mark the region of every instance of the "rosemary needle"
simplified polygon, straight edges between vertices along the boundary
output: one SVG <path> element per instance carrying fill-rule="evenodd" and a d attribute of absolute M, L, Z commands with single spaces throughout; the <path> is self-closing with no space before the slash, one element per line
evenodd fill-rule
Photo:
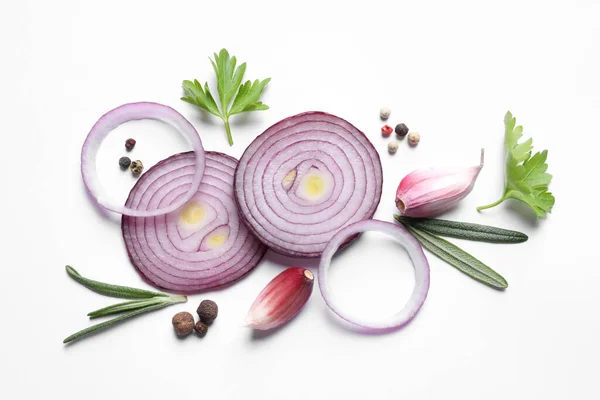
<path fill-rule="evenodd" d="M 66 270 L 70 277 L 89 289 L 103 295 L 114 297 L 132 299 L 152 298 L 157 296 L 168 297 L 167 294 L 139 289 L 124 286 L 109 284 L 88 279 L 82 276 L 72 267 L 67 265 Z"/>
<path fill-rule="evenodd" d="M 82 338 L 97 331 L 110 327 L 123 321 L 141 314 L 159 309 L 173 304 L 186 302 L 187 298 L 184 296 L 172 296 L 167 300 L 160 303 L 132 311 L 109 320 L 89 327 L 73 334 L 63 340 L 63 343 L 69 343 Z"/>
<path fill-rule="evenodd" d="M 87 336 L 95 332 L 115 325 L 121 322 L 141 314 L 153 311 L 171 305 L 186 302 L 187 296 L 172 296 L 162 293 L 123 286 L 104 283 L 88 279 L 82 276 L 72 267 L 66 265 L 66 270 L 69 276 L 76 281 L 91 290 L 100 294 L 118 298 L 135 299 L 130 301 L 115 304 L 87 313 L 91 319 L 115 314 L 123 313 L 120 315 L 107 321 L 91 326 L 73 334 L 64 339 L 63 343 L 69 343 Z"/>
<path fill-rule="evenodd" d="M 508 287 L 508 283 L 502 276 L 486 265 L 468 253 L 451 243 L 439 237 L 414 227 L 407 224 L 403 224 L 416 239 L 420 242 L 422 246 L 435 255 L 458 269 L 465 274 L 490 286 L 495 288 L 502 289 Z"/>
<path fill-rule="evenodd" d="M 519 243 L 527 241 L 528 237 L 526 234 L 516 231 L 499 228 L 492 226 L 456 221 L 440 219 L 420 218 L 416 218 L 394 215 L 394 218 L 399 222 L 428 232 L 432 234 L 451 237 L 468 240 L 496 243 Z"/>

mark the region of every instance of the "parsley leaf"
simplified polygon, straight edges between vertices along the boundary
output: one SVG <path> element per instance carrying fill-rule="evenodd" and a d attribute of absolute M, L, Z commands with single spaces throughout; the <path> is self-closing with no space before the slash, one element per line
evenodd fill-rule
<path fill-rule="evenodd" d="M 197 106 L 222 119 L 224 123 L 230 145 L 234 145 L 229 124 L 229 116 L 245 112 L 270 109 L 267 105 L 259 101 L 260 96 L 269 82 L 270 78 L 242 83 L 246 68 L 246 62 L 236 67 L 237 61 L 235 56 L 231 57 L 226 49 L 222 49 L 219 54 L 214 53 L 214 60 L 210 59 L 217 77 L 217 90 L 220 102 L 220 109 L 213 97 L 206 82 L 203 87 L 197 80 L 191 81 L 185 80 L 182 85 L 185 95 L 182 100 Z"/>
<path fill-rule="evenodd" d="M 210 92 L 207 82 L 204 87 L 204 91 L 201 84 L 196 80 L 193 82 L 186 80 L 182 84 L 186 96 L 181 99 L 185 101 L 198 106 L 216 116 L 221 117 L 221 114 L 217 105 Z"/>
<path fill-rule="evenodd" d="M 544 218 L 551 210 L 555 202 L 554 195 L 547 190 L 553 176 L 546 172 L 548 167 L 546 162 L 548 150 L 532 154 L 533 147 L 531 138 L 519 144 L 523 130 L 522 126 L 516 126 L 516 120 L 509 111 L 505 117 L 505 148 L 506 156 L 505 187 L 502 197 L 497 201 L 485 206 L 478 207 L 477 210 L 491 208 L 510 198 L 524 202 L 533 210 L 538 218 Z"/>

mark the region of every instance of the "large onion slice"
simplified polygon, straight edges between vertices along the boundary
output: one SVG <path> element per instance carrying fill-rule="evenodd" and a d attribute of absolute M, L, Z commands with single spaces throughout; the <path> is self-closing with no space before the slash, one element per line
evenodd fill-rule
<path fill-rule="evenodd" d="M 182 206 L 195 195 L 202 180 L 205 166 L 204 150 L 199 135 L 193 126 L 179 113 L 171 107 L 157 103 L 145 102 L 123 104 L 122 105 L 106 113 L 95 123 L 87 137 L 82 148 L 81 159 L 81 171 L 84 183 L 89 193 L 99 205 L 109 210 L 125 215 L 140 217 L 145 217 L 162 215 L 176 210 Z M 117 204 L 106 195 L 97 175 L 96 166 L 96 156 L 102 142 L 110 132 L 123 123 L 143 119 L 153 119 L 162 121 L 174 127 L 189 141 L 195 153 L 195 160 L 193 178 L 187 192 L 176 201 L 163 207 L 150 210 L 141 210 Z"/>
<path fill-rule="evenodd" d="M 320 260 L 318 280 L 320 290 L 325 301 L 332 311 L 345 320 L 370 332 L 383 332 L 401 328 L 414 318 L 426 299 L 430 283 L 430 271 L 428 262 L 418 241 L 404 228 L 397 224 L 375 220 L 366 220 L 349 225 L 337 233 L 327 245 Z M 394 237 L 404 246 L 413 263 L 415 272 L 415 285 L 412 293 L 404 308 L 396 314 L 382 320 L 364 320 L 353 316 L 341 308 L 336 301 L 328 284 L 328 273 L 332 257 L 348 238 L 365 231 L 378 231 Z"/>
<path fill-rule="evenodd" d="M 233 178 L 237 160 L 222 153 L 206 152 L 206 167 L 201 185 L 184 207 L 167 215 L 145 218 L 122 216 L 122 231 L 130 260 L 147 281 L 158 287 L 177 292 L 185 293 L 194 292 L 226 285 L 238 279 L 255 267 L 267 249 L 240 221 L 233 195 Z M 193 179 L 196 169 L 196 160 L 192 151 L 172 156 L 158 163 L 141 176 L 129 195 L 126 205 L 134 209 L 150 211 L 167 208 L 182 201 L 193 184 Z"/>
<path fill-rule="evenodd" d="M 342 228 L 354 222 L 372 217 L 380 200 L 383 180 L 380 159 L 374 147 L 363 133 L 343 119 L 323 112 L 308 112 L 284 119 L 269 128 L 252 142 L 241 157 L 235 178 L 235 193 L 242 217 L 258 238 L 273 250 L 286 255 L 302 257 L 318 257 L 331 237 Z"/>

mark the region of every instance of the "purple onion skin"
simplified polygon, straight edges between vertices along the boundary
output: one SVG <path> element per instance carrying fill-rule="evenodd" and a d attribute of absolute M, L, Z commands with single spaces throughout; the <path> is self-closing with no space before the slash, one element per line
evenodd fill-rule
<path fill-rule="evenodd" d="M 257 250 L 253 253 L 248 253 L 248 261 L 252 263 L 241 266 L 246 270 L 240 269 L 241 274 L 234 272 L 237 276 L 220 281 L 213 277 L 207 278 L 216 282 L 208 284 L 201 288 L 195 287 L 187 288 L 182 285 L 176 285 L 172 284 L 166 285 L 160 283 L 160 280 L 152 280 L 140 267 L 136 259 L 136 255 L 131 252 L 135 249 L 133 245 L 125 245 L 130 261 L 143 280 L 151 285 L 168 292 L 180 294 L 191 294 L 198 293 L 210 290 L 222 289 L 231 285 L 248 275 L 260 261 L 266 252 L 267 247 L 263 245 L 249 232 L 249 237 L 241 244 L 246 244 L 247 240 L 252 240 L 259 245 L 250 245 L 250 252 L 254 246 Z M 126 244 L 128 240 L 134 240 L 132 234 L 129 230 L 131 229 L 130 225 L 136 217 L 123 216 L 121 226 L 122 235 L 126 240 Z M 148 174 L 153 170 L 162 168 L 169 162 L 180 157 L 189 155 L 193 152 L 187 152 L 174 155 L 166 159 L 159 162 L 145 173 Z M 206 152 L 207 162 L 211 163 L 212 158 L 227 160 L 237 163 L 236 159 L 225 154 L 213 152 Z M 140 178 L 130 193 L 126 204 L 130 204 L 137 195 L 136 188 L 143 182 Z M 225 273 L 229 270 L 225 270 L 219 274 Z M 206 177 L 212 176 L 207 172 Z M 143 246 L 140 251 L 145 250 Z M 137 246 L 141 246 L 137 241 Z M 203 185 L 199 187 L 202 189 Z M 197 281 L 198 278 L 193 279 Z M 196 282 L 193 284 L 197 286 Z"/>
<path fill-rule="evenodd" d="M 243 212 L 243 208 L 240 202 L 240 196 L 236 194 L 244 188 L 238 187 L 238 182 L 237 175 L 243 172 L 241 162 L 236 171 L 236 178 L 234 181 L 234 192 L 236 193 L 235 199 L 241 219 L 252 232 L 272 251 L 281 255 L 293 258 L 315 258 L 320 257 L 322 251 L 306 252 L 299 252 L 288 249 L 282 249 L 263 239 L 250 220 L 248 215 Z M 339 120 L 351 126 L 348 122 L 334 115 L 320 111 L 309 111 L 288 117 L 274 124 L 257 137 L 255 141 L 259 139 L 275 127 L 291 121 L 318 116 L 321 116 L 335 120 Z M 381 193 L 383 181 L 383 173 L 380 156 L 373 148 L 372 161 L 375 168 L 375 174 L 379 176 L 381 180 L 379 187 L 379 195 L 375 197 L 370 212 L 365 214 L 363 220 L 371 219 L 375 213 L 381 200 Z M 360 234 L 349 237 L 339 248 L 344 248 L 355 240 Z M 366 135 L 361 131 L 353 127 L 360 136 L 372 147 L 372 144 Z M 245 149 L 240 160 L 248 156 L 252 144 Z M 343 229 L 343 226 L 336 230 Z"/>
<path fill-rule="evenodd" d="M 402 226 L 388 222 L 373 220 L 363 220 L 347 226 L 335 235 L 326 247 L 321 258 L 319 268 L 319 288 L 324 299 L 329 308 L 342 319 L 346 321 L 351 329 L 364 333 L 373 334 L 388 333 L 400 329 L 413 320 L 426 300 L 430 284 L 430 271 L 427 259 L 419 242 Z M 409 254 L 415 269 L 415 286 L 412 294 L 405 306 L 400 312 L 380 321 L 366 321 L 356 317 L 349 313 L 337 304 L 327 282 L 328 272 L 332 258 L 339 250 L 339 244 L 347 236 L 357 232 L 363 232 L 373 230 L 389 234 L 399 240 Z"/>

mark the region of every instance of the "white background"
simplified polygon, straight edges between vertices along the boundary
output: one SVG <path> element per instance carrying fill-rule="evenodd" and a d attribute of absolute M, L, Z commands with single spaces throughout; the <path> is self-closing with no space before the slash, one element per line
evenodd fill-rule
<path fill-rule="evenodd" d="M 596 1 L 369 1 L 365 2 L 301 1 L 20 1 L 3 1 L 0 7 L 0 85 L 1 261 L 0 399 L 56 398 L 368 399 L 594 399 L 600 398 L 597 379 L 600 350 L 600 302 L 597 227 L 600 82 L 600 3 Z M 486 148 L 486 164 L 472 194 L 446 218 L 498 225 L 527 232 L 531 240 L 515 246 L 454 241 L 504 275 L 511 286 L 502 293 L 478 283 L 430 255 L 431 285 L 428 299 L 415 320 L 403 330 L 380 336 L 361 335 L 344 328 L 325 306 L 317 287 L 303 312 L 286 327 L 262 336 L 240 327 L 249 306 L 262 287 L 286 265 L 315 266 L 315 262 L 289 260 L 269 254 L 249 276 L 226 290 L 191 296 L 188 303 L 146 315 L 65 348 L 61 339 L 88 325 L 86 313 L 114 301 L 84 289 L 68 278 L 63 265 L 73 264 L 85 277 L 148 289 L 128 261 L 117 222 L 101 217 L 84 193 L 79 170 L 79 149 L 92 124 L 107 110 L 130 101 L 157 101 L 177 108 L 197 127 L 206 148 L 238 156 L 257 134 L 279 119 L 307 110 L 322 110 L 344 117 L 366 133 L 380 152 L 384 168 L 384 189 L 376 218 L 391 221 L 395 188 L 402 177 L 419 166 L 476 165 L 480 146 Z M 337 294 L 359 314 L 380 315 L 400 310 L 413 285 L 412 269 L 403 252 L 387 239 L 369 233 L 335 261 L 331 279 Z M 248 64 L 247 79 L 272 77 L 263 100 L 272 108 L 233 120 L 234 147 L 228 146 L 222 124 L 179 100 L 182 79 L 214 80 L 208 56 L 224 47 Z M 548 149 L 556 206 L 547 220 L 535 221 L 527 209 L 511 202 L 478 214 L 474 207 L 495 201 L 503 187 L 503 115 L 510 109 L 538 150 Z M 175 134 L 158 123 L 144 121 L 119 127 L 102 149 L 99 166 L 109 190 L 121 201 L 134 181 L 116 166 L 124 137 L 137 137 L 136 155 L 149 165 L 187 147 Z M 176 340 L 169 321 L 176 311 L 193 311 L 204 297 L 218 301 L 222 314 L 204 339 Z M 415 150 L 402 143 L 396 156 L 388 156 L 377 113 L 384 104 L 392 108 L 391 123 L 405 122 L 423 138 Z"/>

